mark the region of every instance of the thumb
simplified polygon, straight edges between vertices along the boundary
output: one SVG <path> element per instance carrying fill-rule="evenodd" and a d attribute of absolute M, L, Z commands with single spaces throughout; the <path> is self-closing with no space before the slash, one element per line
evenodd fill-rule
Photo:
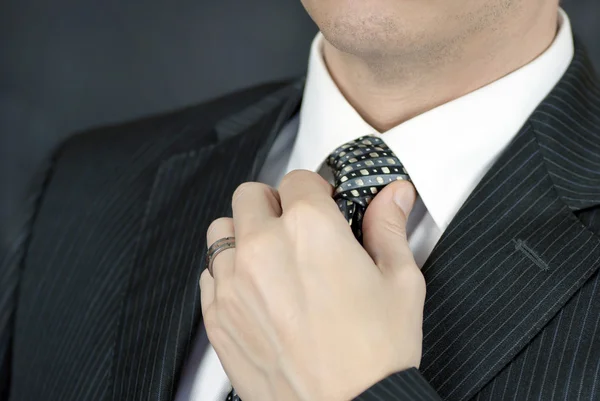
<path fill-rule="evenodd" d="M 366 210 L 363 222 L 363 245 L 377 266 L 383 271 L 399 268 L 408 264 L 414 264 L 414 258 L 409 248 L 406 233 L 406 225 L 407 219 L 413 207 L 416 197 L 415 187 L 409 181 L 395 181 L 384 188 L 373 200 Z"/>

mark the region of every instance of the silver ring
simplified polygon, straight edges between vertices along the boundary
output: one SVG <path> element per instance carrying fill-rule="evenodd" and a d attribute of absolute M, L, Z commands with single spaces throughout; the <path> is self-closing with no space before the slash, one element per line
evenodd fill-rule
<path fill-rule="evenodd" d="M 226 237 L 218 240 L 211 245 L 207 251 L 206 267 L 211 275 L 213 277 L 213 262 L 217 255 L 226 249 L 235 248 L 235 237 Z"/>

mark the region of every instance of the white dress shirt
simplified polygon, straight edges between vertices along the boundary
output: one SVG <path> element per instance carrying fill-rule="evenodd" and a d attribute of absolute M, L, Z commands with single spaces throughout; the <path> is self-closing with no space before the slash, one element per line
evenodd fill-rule
<path fill-rule="evenodd" d="M 407 230 L 409 244 L 418 265 L 422 266 L 442 234 L 466 199 L 534 111 L 565 73 L 574 55 L 573 37 L 568 17 L 561 8 L 559 12 L 559 28 L 556 38 L 548 49 L 531 63 L 508 75 L 469 94 L 433 109 L 382 133 L 367 124 L 343 96 L 330 76 L 322 55 L 322 34 L 317 35 L 311 49 L 307 79 L 300 113 L 286 125 L 274 143 L 259 177 L 259 181 L 277 187 L 284 175 L 295 169 L 304 169 L 318 172 L 331 182 L 332 176 L 323 162 L 330 153 L 339 146 L 358 137 L 371 134 L 380 136 L 403 163 L 419 194 L 414 208 L 409 218 Z M 213 348 L 194 350 L 184 370 L 175 401 L 222 401 L 231 387 Z"/>

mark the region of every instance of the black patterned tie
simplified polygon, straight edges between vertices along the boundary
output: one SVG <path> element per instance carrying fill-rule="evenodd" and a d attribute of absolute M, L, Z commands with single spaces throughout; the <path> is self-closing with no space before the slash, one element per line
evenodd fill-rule
<path fill-rule="evenodd" d="M 387 147 L 383 140 L 378 137 L 370 135 L 358 138 L 341 146 L 329 155 L 326 162 L 333 172 L 335 181 L 335 188 L 334 199 L 345 217 L 349 223 L 356 238 L 362 245 L 362 221 L 367 207 L 378 192 L 391 182 L 398 180 L 411 180 L 398 157 Z M 233 388 L 228 395 L 225 401 L 242 401 Z"/>
<path fill-rule="evenodd" d="M 411 180 L 400 161 L 381 138 L 372 135 L 358 138 L 336 149 L 327 160 L 327 165 L 332 169 L 335 179 L 335 191 L 334 198 L 343 214 L 349 223 L 357 240 L 362 244 L 362 221 L 367 207 L 378 192 L 391 182 L 398 180 Z"/>

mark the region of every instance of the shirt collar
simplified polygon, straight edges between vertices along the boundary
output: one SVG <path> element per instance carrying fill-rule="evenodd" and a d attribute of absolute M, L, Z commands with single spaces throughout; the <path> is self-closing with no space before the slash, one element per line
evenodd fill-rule
<path fill-rule="evenodd" d="M 363 120 L 338 89 L 327 69 L 322 53 L 323 36 L 318 34 L 312 44 L 305 90 L 301 109 L 298 133 L 286 172 L 296 169 L 317 171 L 329 153 L 342 144 L 358 137 L 370 134 L 380 135 L 402 161 L 427 209 L 440 229 L 445 230 L 468 196 L 534 111 L 565 73 L 574 55 L 573 37 L 568 15 L 560 8 L 558 33 L 550 47 L 531 63 L 496 81 L 469 94 L 433 109 L 399 125 L 384 133 L 379 133 Z"/>

